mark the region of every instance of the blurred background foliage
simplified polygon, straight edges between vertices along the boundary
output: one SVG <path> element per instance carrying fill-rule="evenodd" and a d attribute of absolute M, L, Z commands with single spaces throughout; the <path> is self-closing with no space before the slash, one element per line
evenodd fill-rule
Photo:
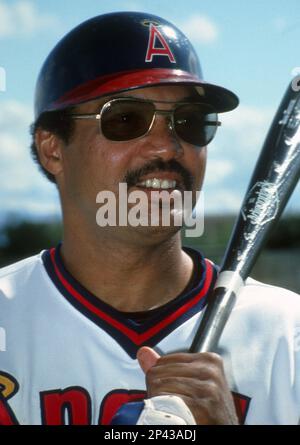
<path fill-rule="evenodd" d="M 264 282 L 285 287 L 300 293 L 300 214 L 286 216 L 279 221 L 260 256 L 252 273 L 252 277 Z M 14 216 L 6 220 L 0 227 L 0 266 L 4 266 L 37 253 L 44 249 L 56 246 L 62 237 L 62 227 L 61 222 L 56 220 L 47 222 L 24 220 L 19 219 Z M 193 246 L 201 250 L 205 256 L 220 264 L 223 255 L 235 220 L 235 216 L 206 216 L 205 221 L 204 235 L 199 238 L 183 238 L 184 245 Z"/>
<path fill-rule="evenodd" d="M 9 218 L 0 228 L 0 266 L 4 266 L 40 252 L 41 250 L 50 248 L 57 245 L 61 238 L 62 228 L 60 221 L 42 222 L 38 221 L 38 222 L 27 220 L 20 220 L 14 217 L 15 218 Z"/>

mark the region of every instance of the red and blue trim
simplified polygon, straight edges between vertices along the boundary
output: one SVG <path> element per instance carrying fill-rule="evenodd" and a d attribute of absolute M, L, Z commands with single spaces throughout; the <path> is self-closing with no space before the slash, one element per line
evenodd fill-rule
<path fill-rule="evenodd" d="M 197 254 L 198 259 L 197 263 L 202 272 L 200 281 L 194 288 L 168 304 L 163 306 L 161 311 L 154 312 L 153 317 L 151 317 L 140 324 L 133 320 L 128 318 L 121 312 L 115 309 L 102 301 L 82 286 L 64 267 L 60 253 L 60 247 L 44 252 L 43 257 L 44 265 L 49 276 L 56 287 L 59 291 L 69 302 L 73 306 L 116 340 L 131 357 L 135 359 L 137 350 L 142 346 L 147 345 L 153 347 L 175 329 L 197 313 L 201 311 L 207 302 L 207 298 L 214 285 L 217 275 L 217 268 L 209 261 L 204 259 L 200 252 L 193 251 Z M 187 252 L 192 249 L 184 248 Z"/>

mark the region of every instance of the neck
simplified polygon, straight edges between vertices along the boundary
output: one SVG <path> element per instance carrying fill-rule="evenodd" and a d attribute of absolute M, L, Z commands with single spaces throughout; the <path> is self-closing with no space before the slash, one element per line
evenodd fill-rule
<path fill-rule="evenodd" d="M 88 231 L 73 231 L 65 226 L 65 233 L 61 253 L 66 268 L 80 283 L 97 297 L 118 310 L 132 312 L 148 310 L 162 305 L 175 298 L 187 285 L 191 277 L 193 269 L 193 260 L 182 250 L 179 232 L 166 240 L 151 244 L 145 240 L 141 242 L 131 242 L 111 236 L 99 238 L 99 234 L 95 237 L 87 236 Z"/>

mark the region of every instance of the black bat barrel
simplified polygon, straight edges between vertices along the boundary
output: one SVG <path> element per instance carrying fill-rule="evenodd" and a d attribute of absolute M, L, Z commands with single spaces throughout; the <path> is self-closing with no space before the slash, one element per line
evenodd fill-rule
<path fill-rule="evenodd" d="M 274 119 L 265 141 L 254 171 L 238 218 L 222 264 L 222 269 L 238 271 L 243 279 L 247 278 L 272 228 L 282 213 L 289 198 L 299 179 L 300 173 L 300 92 L 293 89 L 293 82 L 288 88 Z"/>
<path fill-rule="evenodd" d="M 209 300 L 205 313 L 189 352 L 202 352 L 215 350 L 219 339 L 234 304 L 238 291 L 250 273 L 258 256 L 262 249 L 274 225 L 282 213 L 288 200 L 300 177 L 300 89 L 294 79 L 289 86 L 277 111 L 261 151 L 228 245 L 222 263 L 215 289 Z"/>

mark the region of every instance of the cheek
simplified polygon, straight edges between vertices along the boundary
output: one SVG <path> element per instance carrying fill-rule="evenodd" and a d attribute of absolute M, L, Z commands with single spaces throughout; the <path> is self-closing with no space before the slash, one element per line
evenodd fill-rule
<path fill-rule="evenodd" d="M 207 157 L 207 153 L 206 146 L 201 155 L 200 160 L 200 166 L 201 164 L 200 171 L 200 175 L 199 173 L 200 179 L 200 186 L 201 188 L 204 180 L 204 178 L 206 169 Z"/>
<path fill-rule="evenodd" d="M 117 146 L 108 142 L 97 135 L 92 135 L 89 137 L 81 138 L 77 138 L 76 141 L 67 148 L 68 151 L 65 158 L 64 172 L 68 187 L 79 189 L 93 195 L 93 199 L 99 191 L 106 190 L 117 191 L 119 183 L 125 175 L 128 164 L 126 157 L 126 151 Z"/>
<path fill-rule="evenodd" d="M 196 190 L 199 190 L 202 186 L 205 174 L 206 166 L 207 155 L 207 151 L 206 147 L 204 147 L 200 149 L 202 150 L 194 150 L 191 154 L 190 158 L 189 159 L 190 170 L 192 174 L 195 179 L 195 181 L 194 185 Z"/>

